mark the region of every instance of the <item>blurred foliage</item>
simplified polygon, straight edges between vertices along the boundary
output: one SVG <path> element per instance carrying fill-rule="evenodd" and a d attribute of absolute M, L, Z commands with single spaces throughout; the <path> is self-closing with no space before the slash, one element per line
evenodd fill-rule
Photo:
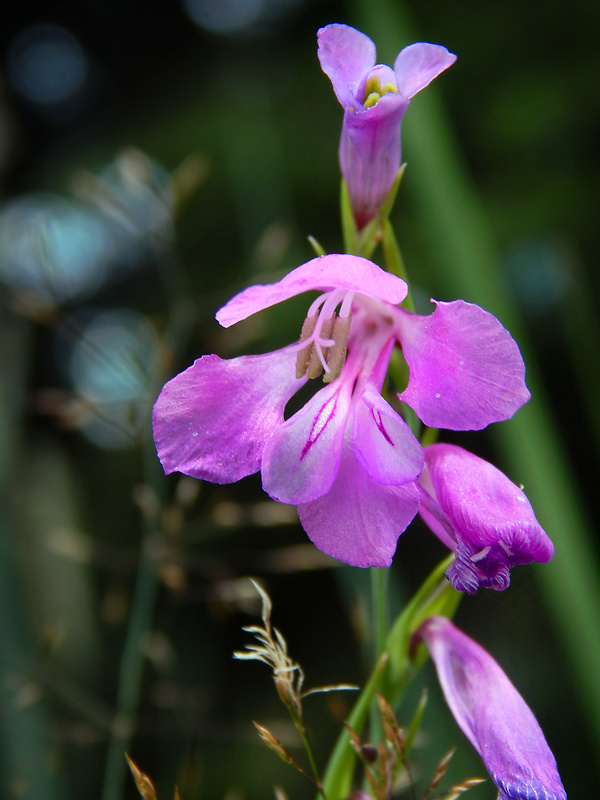
<path fill-rule="evenodd" d="M 526 346 L 526 361 L 549 406 L 532 405 L 532 421 L 486 433 L 460 435 L 460 443 L 499 462 L 544 503 L 556 501 L 556 488 L 535 483 L 550 464 L 575 487 L 577 526 L 587 528 L 585 581 L 561 567 L 561 546 L 552 565 L 516 571 L 508 592 L 465 598 L 457 619 L 499 660 L 539 717 L 571 797 L 590 792 L 600 745 L 592 714 L 600 695 L 586 684 L 585 661 L 593 666 L 600 636 L 580 636 L 579 608 L 593 608 L 584 582 L 597 577 L 598 536 L 592 526 L 600 444 L 597 196 L 600 183 L 599 5 L 589 0 L 543 6 L 504 0 L 409 3 L 407 7 L 352 2 L 174 3 L 64 0 L 39 14 L 29 4 L 13 4 L 0 33 L 5 68 L 0 85 L 0 293 L 0 741 L 3 753 L 0 793 L 5 798 L 137 797 L 124 757 L 125 748 L 166 798 L 177 784 L 184 800 L 202 797 L 259 798 L 281 783 L 290 797 L 307 797 L 310 789 L 261 745 L 251 722 L 264 723 L 293 754 L 298 744 L 266 673 L 230 658 L 259 612 L 246 575 L 261 576 L 275 602 L 275 620 L 312 685 L 362 682 L 367 674 L 366 574 L 333 564 L 308 544 L 292 510 L 267 501 L 256 476 L 233 486 L 202 485 L 160 473 L 150 436 L 149 409 L 163 382 L 203 353 L 261 352 L 297 337 L 301 313 L 273 311 L 224 333 L 214 321 L 214 312 L 239 286 L 281 273 L 311 258 L 310 233 L 330 252 L 340 249 L 337 148 L 342 113 L 316 58 L 316 29 L 332 20 L 356 25 L 376 40 L 380 60 L 390 62 L 410 37 L 441 43 L 459 55 L 456 65 L 410 107 L 405 122 L 404 155 L 408 165 L 393 218 L 404 256 L 424 308 L 430 296 L 480 302 L 503 319 Z M 64 99 L 42 102 L 24 92 L 18 67 L 41 25 L 53 25 L 84 76 Z M 459 744 L 449 780 L 483 772 L 434 690 L 423 721 L 428 746 L 417 739 L 412 755 L 417 775 L 430 775 L 452 742 Z M 396 611 L 445 552 L 418 521 L 401 539 L 392 575 Z M 306 699 L 306 715 L 321 768 L 353 701 L 334 694 Z M 229 34 L 209 32 L 191 18 L 205 8 L 257 9 L 252 26 Z M 526 437 L 543 415 L 559 449 L 532 450 Z M 556 544 L 576 536 L 567 523 L 541 519 Z M 406 698 L 406 723 L 417 707 L 426 672 Z M 42 90 L 57 92 L 52 70 L 38 67 Z M 489 782 L 470 791 L 472 798 L 494 796 Z M 525 461 L 515 461 L 510 437 L 521 442 Z M 95 282 L 71 284 L 87 265 Z M 14 283 L 26 269 L 38 283 Z M 89 261 L 95 235 L 104 249 Z M 421 127 L 433 118 L 440 130 Z"/>

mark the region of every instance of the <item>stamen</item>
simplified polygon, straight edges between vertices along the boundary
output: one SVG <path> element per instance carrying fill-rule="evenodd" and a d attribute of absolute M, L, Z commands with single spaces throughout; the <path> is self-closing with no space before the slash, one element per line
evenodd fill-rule
<path fill-rule="evenodd" d="M 311 339 L 310 344 L 298 351 L 296 363 L 296 378 L 299 379 L 305 375 L 311 358 L 311 354 L 313 350 L 313 344 Z M 315 328 L 319 316 L 315 312 L 314 316 L 307 316 L 303 324 L 300 336 L 300 342 L 307 340 L 312 334 Z"/>
<path fill-rule="evenodd" d="M 329 340 L 333 331 L 336 318 L 334 315 L 326 319 L 319 318 L 321 322 L 320 331 L 314 336 L 318 336 L 319 342 L 315 337 L 308 367 L 307 376 L 310 379 L 319 377 L 324 370 L 328 373 L 327 358 L 328 349 L 321 344 L 321 340 Z"/>
<path fill-rule="evenodd" d="M 475 563 L 481 560 L 486 557 L 489 553 L 491 549 L 491 544 L 483 548 L 475 554 L 470 556 L 470 560 Z"/>
<path fill-rule="evenodd" d="M 328 292 L 321 295 L 315 299 L 309 308 L 307 313 L 307 317 L 317 316 L 318 312 L 321 307 L 329 297 L 331 293 Z"/>
<path fill-rule="evenodd" d="M 351 309 L 354 292 L 342 289 L 337 289 L 323 294 L 312 303 L 302 327 L 296 360 L 296 377 L 300 378 L 305 375 L 310 379 L 317 378 L 325 371 L 324 383 L 329 383 L 339 377 L 343 368 L 347 351 L 347 344 L 351 321 Z M 336 309 L 340 305 L 340 315 L 336 316 Z"/>
<path fill-rule="evenodd" d="M 348 291 L 345 295 L 340 308 L 339 316 L 343 318 L 350 316 L 352 302 L 354 298 L 354 292 Z"/>
<path fill-rule="evenodd" d="M 365 99 L 372 93 L 378 93 L 380 96 L 382 92 L 380 79 L 378 75 L 372 75 L 366 80 L 365 87 Z"/>
<path fill-rule="evenodd" d="M 363 104 L 365 108 L 370 108 L 374 106 L 381 99 L 381 95 L 376 92 L 371 92 L 366 98 Z"/>
<path fill-rule="evenodd" d="M 505 552 L 509 557 L 512 556 L 511 548 L 510 547 L 508 543 L 500 540 L 499 544 Z"/>
<path fill-rule="evenodd" d="M 398 93 L 398 88 L 391 82 L 385 82 L 382 88 L 380 78 L 376 75 L 372 75 L 367 80 L 365 84 L 364 99 L 363 104 L 365 108 L 369 108 L 375 105 L 380 100 L 382 95 L 392 92 L 393 93 Z"/>
<path fill-rule="evenodd" d="M 351 322 L 351 313 L 346 316 L 341 316 L 336 317 L 333 327 L 332 337 L 334 344 L 328 349 L 327 356 L 327 363 L 328 369 L 323 379 L 324 384 L 330 383 L 339 377 L 342 371 L 346 359 L 347 349 L 347 345 Z"/>

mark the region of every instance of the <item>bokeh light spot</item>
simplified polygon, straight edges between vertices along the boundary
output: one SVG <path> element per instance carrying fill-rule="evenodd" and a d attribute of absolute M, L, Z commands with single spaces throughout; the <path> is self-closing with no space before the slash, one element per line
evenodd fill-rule
<path fill-rule="evenodd" d="M 566 248 L 550 238 L 540 237 L 525 239 L 515 245 L 506 260 L 506 268 L 511 286 L 520 303 L 530 311 L 542 312 L 554 307 L 561 302 L 571 283 L 571 275 L 570 258 Z"/>
<path fill-rule="evenodd" d="M 54 305 L 81 298 L 91 293 L 105 280 L 108 268 L 115 256 L 115 236 L 110 225 L 96 212 L 51 194 L 34 194 L 12 201 L 0 214 L 0 279 L 17 292 L 24 292 L 36 296 L 40 302 Z"/>
<path fill-rule="evenodd" d="M 16 36 L 8 49 L 8 72 L 12 84 L 19 93 L 31 102 L 44 105 L 55 105 L 66 101 L 76 95 L 86 80 L 88 69 L 87 59 L 83 50 L 76 38 L 67 30 L 55 24 L 39 24 L 26 29 Z"/>
<path fill-rule="evenodd" d="M 83 430 L 84 435 L 96 444 L 106 448 L 121 448 L 131 446 L 135 441 L 147 411 L 148 379 L 154 365 L 157 352 L 157 339 L 153 328 L 143 315 L 128 309 L 114 309 L 99 313 L 85 327 L 72 350 L 69 362 L 69 376 L 75 393 L 89 403 L 96 413 L 91 414 Z"/>
<path fill-rule="evenodd" d="M 231 34 L 238 33 L 252 26 L 261 14 L 264 0 L 220 0 L 216 2 L 212 0 L 183 0 L 184 7 L 191 19 L 201 27 L 213 33 L 222 34 Z"/>

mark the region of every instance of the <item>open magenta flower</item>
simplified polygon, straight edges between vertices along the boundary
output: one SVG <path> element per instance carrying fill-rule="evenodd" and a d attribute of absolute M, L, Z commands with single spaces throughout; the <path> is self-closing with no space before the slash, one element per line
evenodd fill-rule
<path fill-rule="evenodd" d="M 454 62 L 457 57 L 441 46 L 425 43 L 417 43 L 404 48 L 396 58 L 393 69 L 376 63 L 376 51 L 374 43 L 364 34 L 344 24 L 331 24 L 318 31 L 318 55 L 322 69 L 331 80 L 337 97 L 344 110 L 344 116 L 339 154 L 341 171 L 347 185 L 352 207 L 358 228 L 364 227 L 376 214 L 394 183 L 401 161 L 400 124 L 411 98 Z"/>
<path fill-rule="evenodd" d="M 448 620 L 442 617 L 431 617 L 425 621 L 415 635 L 425 641 L 434 662 L 445 698 L 459 726 L 479 754 L 499 791 L 498 800 L 566 800 L 566 794 L 557 770 L 556 761 L 532 712 L 495 660 L 478 644 L 459 630 Z"/>
<path fill-rule="evenodd" d="M 507 588 L 510 582 L 510 568 L 516 565 L 550 561 L 554 552 L 553 544 L 537 521 L 532 508 L 523 491 L 493 465 L 458 446 L 446 444 L 436 444 L 425 448 L 426 467 L 419 479 L 421 494 L 420 513 L 431 529 L 457 556 L 445 574 L 456 589 L 474 594 L 480 586 L 501 590 Z"/>
<path fill-rule="evenodd" d="M 382 398 L 381 391 L 393 348 L 400 344 L 410 369 L 410 382 L 400 397 L 414 408 L 425 424 L 460 429 L 476 429 L 510 416 L 530 397 L 524 383 L 524 366 L 515 342 L 495 318 L 478 307 L 459 301 L 439 304 L 433 314 L 424 318 L 397 306 L 407 294 L 406 283 L 361 257 L 329 254 L 309 261 L 274 284 L 252 286 L 235 296 L 215 315 L 224 328 L 300 293 L 316 289 L 321 293 L 309 308 L 299 341 L 275 352 L 223 361 L 215 355 L 204 356 L 165 385 L 154 408 L 154 434 L 159 456 L 166 473 L 176 471 L 213 482 L 230 483 L 261 469 L 264 490 L 277 501 L 297 505 L 300 519 L 311 540 L 325 553 L 356 566 L 390 566 L 399 536 L 418 511 L 419 490 L 415 482 L 425 463 L 422 449 L 399 414 Z M 324 373 L 323 385 L 299 411 L 285 419 L 287 401 L 309 380 Z"/>

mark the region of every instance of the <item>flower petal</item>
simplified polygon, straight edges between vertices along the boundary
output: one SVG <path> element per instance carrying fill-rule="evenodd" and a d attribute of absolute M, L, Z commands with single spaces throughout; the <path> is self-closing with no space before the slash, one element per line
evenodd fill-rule
<path fill-rule="evenodd" d="M 355 101 L 356 90 L 363 77 L 375 65 L 376 55 L 376 49 L 374 44 L 368 36 L 349 26 L 341 24 L 330 24 L 318 31 L 318 56 L 322 69 L 332 82 L 334 90 L 339 101 L 344 108 L 351 106 Z"/>
<path fill-rule="evenodd" d="M 281 502 L 295 504 L 311 501 L 327 492 L 331 486 L 337 473 L 345 427 L 350 407 L 350 396 L 351 386 L 339 380 L 319 390 L 296 414 L 275 430 L 267 443 L 262 458 L 262 477 L 264 490 L 273 498 Z"/>
<path fill-rule="evenodd" d="M 299 505 L 298 513 L 304 529 L 313 543 L 325 553 L 350 565 L 362 567 L 389 567 L 396 549 L 398 538 L 417 513 L 419 503 L 418 492 L 414 483 L 403 486 L 385 486 L 373 480 L 364 470 L 354 455 L 347 435 L 345 440 L 337 477 L 328 493 L 309 503 Z"/>
<path fill-rule="evenodd" d="M 355 454 L 365 470 L 376 482 L 387 485 L 400 485 L 416 480 L 423 468 L 424 462 L 423 450 L 405 422 L 381 396 L 374 386 L 369 384 L 355 408 L 352 445 Z"/>
<path fill-rule="evenodd" d="M 555 759 L 533 714 L 501 668 L 483 648 L 456 628 L 450 621 L 442 617 L 431 617 L 419 628 L 418 635 L 424 639 L 433 658 L 445 698 L 458 724 L 482 759 L 499 791 L 499 800 L 566 800 L 566 794 L 558 773 Z"/>
<path fill-rule="evenodd" d="M 548 562 L 552 557 L 555 548 L 537 520 L 533 510 L 524 492 L 492 464 L 460 447 L 448 444 L 435 444 L 426 448 L 425 455 L 437 501 L 452 523 L 457 532 L 478 549 L 502 542 L 507 554 L 510 550 L 512 563 Z"/>
<path fill-rule="evenodd" d="M 407 285 L 403 280 L 382 270 L 375 264 L 361 257 L 341 254 L 332 254 L 318 257 L 293 270 L 277 283 L 251 286 L 236 295 L 215 314 L 218 321 L 223 327 L 228 327 L 251 315 L 301 293 L 312 290 L 327 291 L 334 289 L 343 289 L 356 292 L 395 304 L 400 303 L 407 295 Z"/>
<path fill-rule="evenodd" d="M 166 473 L 177 471 L 198 478 L 218 483 L 231 483 L 259 470 L 265 442 L 277 426 L 283 423 L 285 406 L 290 398 L 307 380 L 295 378 L 296 351 L 285 349 L 273 353 L 223 360 L 215 355 L 204 356 L 165 385 L 154 407 L 153 417 L 154 435 L 159 457 Z"/>
<path fill-rule="evenodd" d="M 399 93 L 406 98 L 411 98 L 425 87 L 436 77 L 454 63 L 456 56 L 448 51 L 444 46 L 426 43 L 415 43 L 404 48 L 398 55 L 394 64 L 394 69 L 397 78 Z"/>
<path fill-rule="evenodd" d="M 375 105 L 356 114 L 345 113 L 339 151 L 341 172 L 346 182 L 353 211 L 359 230 L 375 216 L 383 203 L 397 176 L 401 158 L 400 124 L 409 102 L 401 94 L 388 92 Z"/>
<path fill-rule="evenodd" d="M 433 314 L 428 316 L 416 315 L 399 308 L 397 313 L 399 336 L 405 357 L 410 369 L 409 384 L 399 398 L 412 407 L 427 426 L 455 430 L 479 430 L 494 422 L 509 419 L 531 397 L 524 382 L 525 368 L 518 346 L 507 331 L 496 318 L 476 305 L 457 300 L 449 303 L 439 302 Z"/>

